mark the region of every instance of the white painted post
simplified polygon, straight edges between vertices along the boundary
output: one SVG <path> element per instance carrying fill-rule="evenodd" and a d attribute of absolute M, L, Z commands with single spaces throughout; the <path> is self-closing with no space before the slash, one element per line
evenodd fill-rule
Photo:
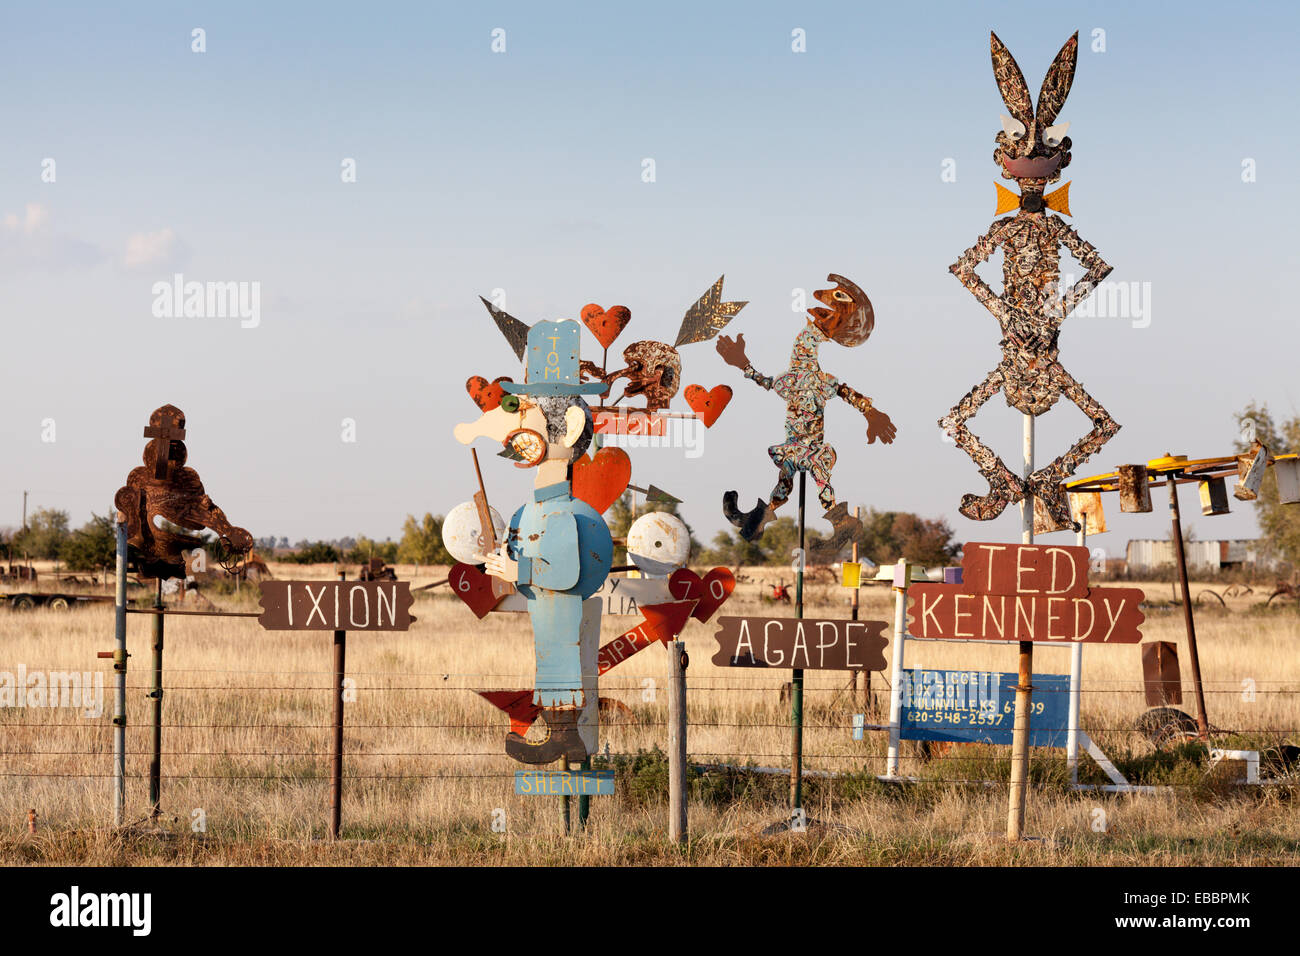
<path fill-rule="evenodd" d="M 896 778 L 899 774 L 899 762 L 904 654 L 906 635 L 906 615 L 907 593 L 910 577 L 910 567 L 906 562 L 900 561 L 894 565 L 894 581 L 893 588 L 895 596 L 894 641 L 892 652 L 889 728 L 889 737 L 886 776 Z"/>

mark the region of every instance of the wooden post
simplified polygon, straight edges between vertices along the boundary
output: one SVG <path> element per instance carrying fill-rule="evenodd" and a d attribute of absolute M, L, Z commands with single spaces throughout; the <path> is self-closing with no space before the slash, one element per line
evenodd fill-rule
<path fill-rule="evenodd" d="M 1010 789 L 1007 828 L 1007 839 L 1013 842 L 1019 840 L 1023 834 L 1027 787 L 1033 659 L 1033 641 L 1020 641 L 1019 645 L 1018 664 L 1018 684 L 1016 692 L 1010 776 Z M 1026 482 L 1033 473 L 1034 449 L 1034 416 L 1026 414 L 1023 418 L 1024 475 Z M 1034 497 L 1027 489 L 1021 504 L 1022 530 L 1022 544 L 1032 544 L 1034 540 L 1033 524 L 1034 508 Z"/>
<path fill-rule="evenodd" d="M 792 812 L 802 807 L 802 766 L 803 688 L 804 674 L 803 669 L 793 669 L 791 686 L 792 734 L 790 794 Z M 795 618 L 803 618 L 803 593 L 805 554 L 805 496 L 806 472 L 799 471 L 798 527 L 798 569 L 796 573 L 796 593 Z"/>
<path fill-rule="evenodd" d="M 155 824 L 160 815 L 161 747 L 162 726 L 163 670 L 163 656 L 165 620 L 162 596 L 162 581 L 160 577 L 157 581 L 152 624 L 152 678 L 150 694 L 151 704 L 151 758 L 149 766 L 149 783 L 150 817 Z"/>
<path fill-rule="evenodd" d="M 346 648 L 346 630 L 335 630 L 333 641 L 334 676 L 333 685 L 333 706 L 331 760 L 330 832 L 330 840 L 339 840 L 341 822 L 344 710 L 344 683 Z M 339 580 L 345 580 L 346 571 L 339 571 Z"/>
<path fill-rule="evenodd" d="M 1067 765 L 1070 771 L 1072 784 L 1078 784 L 1081 679 L 1082 661 L 1082 642 L 1074 642 L 1070 650 L 1070 674 L 1068 714 Z M 1076 543 L 1080 546 L 1086 546 L 1087 538 L 1087 517 L 1081 514 L 1080 527 L 1076 534 Z"/>
<path fill-rule="evenodd" d="M 1175 474 L 1171 472 L 1167 477 L 1170 501 L 1171 529 L 1178 569 L 1187 639 L 1189 663 L 1191 667 L 1196 701 L 1198 734 L 1203 740 L 1208 738 L 1208 722 L 1197 647 L 1185 551 L 1181 527 L 1180 512 Z"/>
<path fill-rule="evenodd" d="M 678 640 L 669 644 L 669 731 L 668 746 L 669 768 L 669 840 L 674 843 L 686 842 L 688 835 L 687 782 L 687 716 L 685 675 L 687 659 L 684 641 Z"/>

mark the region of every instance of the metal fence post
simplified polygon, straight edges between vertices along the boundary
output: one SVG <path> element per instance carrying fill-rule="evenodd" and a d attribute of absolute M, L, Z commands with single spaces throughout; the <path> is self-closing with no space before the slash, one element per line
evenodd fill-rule
<path fill-rule="evenodd" d="M 113 655 L 114 665 L 114 734 L 113 738 L 114 768 L 113 814 L 115 826 L 122 826 L 125 801 L 125 753 L 127 652 L 126 648 L 127 538 L 125 515 L 115 509 L 116 561 L 115 650 Z"/>
<path fill-rule="evenodd" d="M 334 630 L 333 655 L 334 668 L 331 751 L 330 826 L 330 840 L 339 839 L 341 820 L 344 712 L 344 690 L 346 646 L 346 630 Z M 339 571 L 339 580 L 344 580 L 347 572 Z"/>
<path fill-rule="evenodd" d="M 155 823 L 160 815 L 161 793 L 161 738 L 162 734 L 163 658 L 165 619 L 162 597 L 162 581 L 160 577 L 157 581 L 152 624 L 152 678 L 150 694 L 151 704 L 151 756 L 149 768 L 149 781 L 150 817 Z"/>

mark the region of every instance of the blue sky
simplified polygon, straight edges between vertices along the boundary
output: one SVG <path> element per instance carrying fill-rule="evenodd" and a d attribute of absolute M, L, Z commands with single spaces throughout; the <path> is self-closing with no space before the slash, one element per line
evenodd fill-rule
<path fill-rule="evenodd" d="M 1300 411 L 1294 373 L 1298 340 L 1284 288 L 1295 267 L 1294 94 L 1300 75 L 1291 43 L 1300 19 L 1289 5 L 952 3 L 920 4 L 135 4 L 11 6 L 0 35 L 7 145 L 0 152 L 0 286 L 6 317 L 0 525 L 18 523 L 23 488 L 33 506 L 68 508 L 76 524 L 106 508 L 144 447 L 140 434 L 150 409 L 170 401 L 188 413 L 190 460 L 231 520 L 264 537 L 396 536 L 406 513 L 444 512 L 472 494 L 472 469 L 450 428 L 477 413 L 462 386 L 468 375 L 518 374 L 520 368 L 476 298 L 505 289 L 508 310 L 525 321 L 574 317 L 586 302 L 628 305 L 634 320 L 620 342 L 674 337 L 682 312 L 722 273 L 728 298 L 751 301 L 729 330 L 744 332 L 755 366 L 778 373 L 802 320 L 790 308 L 792 288 L 818 289 L 832 270 L 856 280 L 874 299 L 878 328 L 859 349 L 823 348 L 823 366 L 874 399 L 900 428 L 894 446 L 865 446 L 861 419 L 844 405 L 828 411 L 828 438 L 839 451 L 834 486 L 849 503 L 946 517 L 963 540 L 1013 538 L 1017 516 L 975 524 L 955 512 L 962 493 L 986 490 L 968 459 L 943 441 L 935 421 L 998 361 L 996 325 L 946 269 L 994 218 L 993 140 L 1003 108 L 988 61 L 990 27 L 1010 46 L 1034 91 L 1064 39 L 1079 29 L 1082 54 L 1062 119 L 1072 122 L 1071 223 L 1115 267 L 1111 279 L 1150 291 L 1150 322 L 1074 316 L 1062 332 L 1062 361 L 1124 427 L 1080 475 L 1171 452 L 1226 454 L 1235 435 L 1233 412 L 1254 398 L 1284 417 Z M 701 344 L 683 348 L 686 381 L 737 392 L 697 460 L 671 450 L 633 451 L 634 480 L 673 490 L 702 538 L 721 527 L 720 493 L 736 487 L 744 501 L 767 495 L 775 476 L 764 449 L 781 439 L 783 408 Z M 260 282 L 262 320 L 155 318 L 152 285 L 180 271 L 188 280 Z M 1038 423 L 1041 456 L 1062 451 L 1088 427 L 1083 416 L 1061 404 Z M 995 398 L 974 428 L 1010 458 L 1019 450 L 1018 416 Z M 1118 553 L 1128 537 L 1165 537 L 1163 515 L 1121 518 L 1111 506 L 1111 534 L 1096 542 Z M 1254 536 L 1250 507 L 1205 520 L 1185 494 L 1199 537 Z M 489 493 L 503 508 L 524 495 L 529 477 L 501 463 L 488 468 Z M 206 30 L 206 53 L 191 52 L 192 29 Z M 357 182 L 341 182 L 343 159 L 356 160 Z M 341 441 L 343 418 L 356 420 L 356 442 Z M 505 29 L 506 52 L 491 52 L 493 29 Z M 806 31 L 806 53 L 791 51 L 793 29 Z M 641 181 L 644 158 L 655 159 L 656 181 Z M 1242 182 L 1243 160 L 1255 160 L 1256 182 Z M 41 181 L 44 159 L 55 159 L 55 182 Z M 56 441 L 41 441 L 46 419 L 55 420 Z"/>

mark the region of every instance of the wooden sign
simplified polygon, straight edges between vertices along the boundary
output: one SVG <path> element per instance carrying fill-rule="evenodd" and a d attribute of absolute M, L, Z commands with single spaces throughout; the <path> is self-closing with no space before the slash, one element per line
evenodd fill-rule
<path fill-rule="evenodd" d="M 720 627 L 714 636 L 720 647 L 711 660 L 715 665 L 738 667 L 776 667 L 796 669 L 885 670 L 884 650 L 888 643 L 883 633 L 887 627 L 886 622 L 833 620 L 797 618 L 759 618 L 722 616 L 718 620 Z"/>
<path fill-rule="evenodd" d="M 1087 582 L 1089 550 L 1079 546 L 1020 545 L 1007 543 L 971 543 L 964 546 L 962 584 L 921 583 L 910 586 L 908 635 L 921 639 L 1133 644 L 1141 641 L 1143 591 L 1136 588 L 1089 588 Z"/>
<path fill-rule="evenodd" d="M 263 611 L 258 621 L 265 630 L 406 631 L 413 619 L 409 611 L 414 600 L 408 581 L 263 581 L 259 583 Z"/>
<path fill-rule="evenodd" d="M 568 796 L 611 795 L 615 793 L 614 771 L 558 771 L 520 770 L 515 772 L 515 794 L 520 795 L 563 795 Z"/>

